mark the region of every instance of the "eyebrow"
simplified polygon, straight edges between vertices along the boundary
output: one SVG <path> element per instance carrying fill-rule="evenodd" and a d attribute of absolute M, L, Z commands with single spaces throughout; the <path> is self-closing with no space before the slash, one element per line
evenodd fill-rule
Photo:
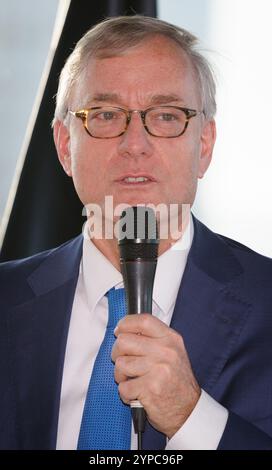
<path fill-rule="evenodd" d="M 90 96 L 89 99 L 90 101 L 107 102 L 109 101 L 114 102 L 120 102 L 121 100 L 121 96 L 115 93 L 97 93 L 99 94 L 95 94 L 92 98 Z"/>
<path fill-rule="evenodd" d="M 151 104 L 166 104 L 176 102 L 183 102 L 183 100 L 180 96 L 173 94 L 164 95 L 162 94 L 157 94 L 159 95 L 154 95 L 151 99 Z"/>
<path fill-rule="evenodd" d="M 175 94 L 156 94 L 158 95 L 153 95 L 150 100 L 150 104 L 152 105 L 165 104 L 176 102 L 184 102 L 182 98 L 179 96 Z M 92 96 L 94 97 L 89 97 L 89 102 L 110 102 L 119 103 L 117 104 L 123 103 L 123 101 L 120 95 L 116 93 L 99 93 Z"/>

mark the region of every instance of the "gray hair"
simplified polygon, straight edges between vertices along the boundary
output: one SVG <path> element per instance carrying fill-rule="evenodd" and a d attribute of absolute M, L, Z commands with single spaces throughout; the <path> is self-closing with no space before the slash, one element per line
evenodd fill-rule
<path fill-rule="evenodd" d="M 58 91 L 56 97 L 56 107 L 53 123 L 57 120 L 64 121 L 68 111 L 68 103 L 71 92 L 75 83 L 80 77 L 87 65 L 90 58 L 109 58 L 115 56 L 121 55 L 129 49 L 138 45 L 145 40 L 156 35 L 162 35 L 174 41 L 188 56 L 195 70 L 199 85 L 204 113 L 207 119 L 212 119 L 216 111 L 216 103 L 215 99 L 216 87 L 212 69 L 207 59 L 200 53 L 198 48 L 199 42 L 195 36 L 186 30 L 162 20 L 145 16 L 136 15 L 132 16 L 123 16 L 106 19 L 90 29 L 78 42 L 75 48 L 68 58 L 64 66 L 60 75 Z"/>

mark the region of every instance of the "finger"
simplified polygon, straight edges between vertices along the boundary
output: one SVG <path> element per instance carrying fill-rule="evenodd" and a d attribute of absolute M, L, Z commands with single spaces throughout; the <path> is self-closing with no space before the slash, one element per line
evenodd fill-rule
<path fill-rule="evenodd" d="M 156 339 L 130 333 L 120 333 L 114 344 L 112 349 L 112 353 L 111 357 L 114 363 L 118 356 L 154 356 L 154 354 L 158 354 L 160 357 L 160 343 Z"/>
<path fill-rule="evenodd" d="M 114 332 L 117 337 L 121 333 L 132 333 L 141 334 L 145 336 L 156 338 L 162 337 L 168 334 L 170 329 L 167 325 L 157 318 L 148 313 L 138 314 L 127 315 L 120 320 Z"/>
<path fill-rule="evenodd" d="M 126 375 L 115 370 L 117 369 L 114 369 L 114 370 L 114 379 L 117 384 L 121 384 L 119 383 L 124 382 L 130 378 Z"/>
<path fill-rule="evenodd" d="M 129 404 L 133 400 L 138 400 L 144 405 L 143 401 L 144 399 L 143 393 L 144 385 L 143 378 L 141 377 L 137 377 L 139 378 L 136 378 L 121 382 L 118 387 L 118 390 L 121 398 L 123 402 Z"/>
<path fill-rule="evenodd" d="M 152 366 L 152 361 L 148 358 L 136 357 L 122 356 L 117 358 L 115 365 L 114 376 L 117 383 L 127 380 L 129 378 L 133 378 L 141 376 L 147 374 L 150 370 Z"/>

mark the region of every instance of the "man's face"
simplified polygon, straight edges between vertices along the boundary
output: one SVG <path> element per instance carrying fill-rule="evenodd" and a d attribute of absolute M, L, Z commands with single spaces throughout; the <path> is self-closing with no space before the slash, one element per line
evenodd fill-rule
<path fill-rule="evenodd" d="M 84 205 L 94 203 L 102 206 L 106 195 L 113 195 L 114 206 L 121 203 L 133 205 L 150 203 L 155 204 L 187 203 L 192 204 L 195 197 L 198 177 L 203 176 L 210 162 L 215 137 L 214 122 L 205 122 L 203 114 L 192 118 L 184 135 L 176 138 L 163 138 L 150 136 L 144 128 L 139 113 L 134 113 L 125 135 L 109 139 L 96 139 L 87 134 L 80 119 L 71 115 L 68 128 L 58 122 L 55 127 L 55 137 L 60 160 L 67 174 L 72 176 L 77 193 Z M 74 111 L 95 106 L 116 106 L 128 109 L 145 109 L 151 106 L 168 104 L 201 110 L 201 101 L 194 72 L 188 58 L 172 41 L 162 37 L 156 37 L 145 42 L 133 49 L 128 50 L 124 55 L 110 58 L 91 60 L 85 74 L 75 86 L 70 102 L 70 109 Z M 126 182 L 126 177 L 147 176 L 148 182 Z"/>

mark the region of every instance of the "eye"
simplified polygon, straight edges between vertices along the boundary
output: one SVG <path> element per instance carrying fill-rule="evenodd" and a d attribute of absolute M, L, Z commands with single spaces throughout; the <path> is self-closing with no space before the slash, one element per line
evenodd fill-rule
<path fill-rule="evenodd" d="M 159 110 L 157 111 L 152 113 L 151 116 L 152 120 L 157 121 L 162 123 L 166 122 L 165 123 L 175 122 L 179 120 L 180 118 L 179 113 L 176 112 L 171 110 L 167 111 L 163 110 Z"/>
<path fill-rule="evenodd" d="M 118 118 L 118 113 L 117 113 L 113 111 L 101 111 L 103 112 L 96 113 L 94 117 L 94 118 L 99 119 L 105 121 L 110 121 Z"/>
<path fill-rule="evenodd" d="M 177 115 L 176 117 L 173 113 L 163 113 L 159 115 L 158 118 L 164 121 L 173 121 L 177 119 Z"/>

